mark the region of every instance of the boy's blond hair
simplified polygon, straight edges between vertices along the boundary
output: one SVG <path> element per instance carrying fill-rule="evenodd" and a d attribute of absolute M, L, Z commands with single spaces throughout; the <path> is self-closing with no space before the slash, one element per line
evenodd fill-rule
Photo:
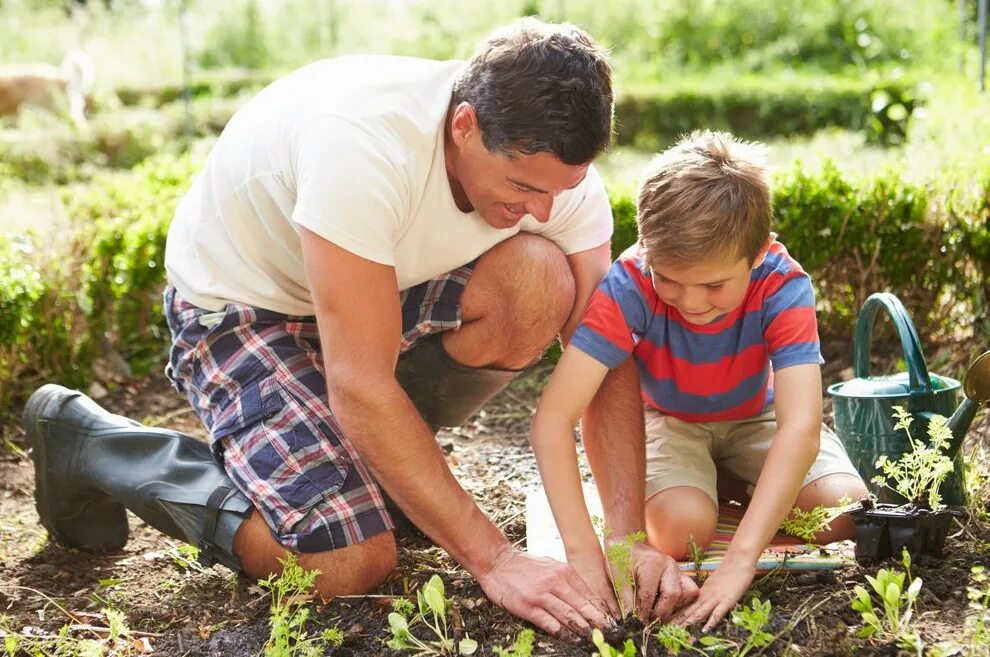
<path fill-rule="evenodd" d="M 716 258 L 746 258 L 751 266 L 769 238 L 772 213 L 766 147 L 761 144 L 740 141 L 727 132 L 696 131 L 683 138 L 672 148 L 656 156 L 647 168 L 639 193 L 637 219 L 639 238 L 648 265 L 664 264 L 678 266 L 691 265 Z"/>

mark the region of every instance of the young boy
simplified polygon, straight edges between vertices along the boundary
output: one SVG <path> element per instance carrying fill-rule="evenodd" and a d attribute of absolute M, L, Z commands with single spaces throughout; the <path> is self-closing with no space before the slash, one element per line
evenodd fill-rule
<path fill-rule="evenodd" d="M 594 397 L 598 408 L 611 409 L 616 424 L 645 433 L 645 528 L 650 546 L 679 560 L 688 554 L 691 539 L 703 549 L 712 539 L 718 515 L 716 477 L 735 482 L 749 505 L 721 565 L 705 582 L 697 599 L 680 610 L 674 620 L 689 625 L 703 622 L 709 630 L 734 606 L 752 582 L 758 557 L 795 504 L 805 510 L 867 494 L 864 485 L 836 436 L 822 422 L 821 360 L 811 280 L 770 231 L 772 211 L 764 147 L 735 140 L 730 134 L 707 132 L 693 133 L 652 161 L 640 190 L 637 219 L 640 240 L 618 258 L 599 287 L 545 390 L 533 422 L 531 441 L 569 560 L 597 595 L 611 599 L 605 562 L 583 502 L 573 439 L 574 426 Z M 643 448 L 622 450 L 601 444 L 589 458 L 599 487 L 643 470 Z M 607 374 L 633 356 L 645 409 L 608 396 L 617 386 L 601 386 Z M 851 524 L 843 517 L 816 538 L 824 542 L 851 537 Z"/>

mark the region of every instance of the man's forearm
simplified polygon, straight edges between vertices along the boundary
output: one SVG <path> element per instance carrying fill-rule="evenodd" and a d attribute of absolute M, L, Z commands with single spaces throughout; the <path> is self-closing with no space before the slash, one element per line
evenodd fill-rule
<path fill-rule="evenodd" d="M 330 381 L 331 404 L 346 434 L 382 487 L 416 525 L 476 577 L 487 572 L 499 554 L 511 545 L 459 484 L 451 472 L 432 434 L 401 387 L 393 380 L 336 386 Z"/>
<path fill-rule="evenodd" d="M 645 484 L 645 433 L 637 368 L 630 359 L 607 375 L 594 399 L 588 407 L 582 419 L 582 432 L 585 449 L 600 495 L 607 525 L 618 536 L 643 530 L 645 526 L 644 510 Z"/>

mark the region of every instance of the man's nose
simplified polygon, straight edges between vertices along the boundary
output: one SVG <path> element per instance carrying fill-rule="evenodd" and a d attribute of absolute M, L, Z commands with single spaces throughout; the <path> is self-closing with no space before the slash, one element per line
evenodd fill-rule
<path fill-rule="evenodd" d="M 526 203 L 526 211 L 539 222 L 544 223 L 549 220 L 551 214 L 553 203 L 553 196 L 550 194 L 543 194 L 539 198 L 531 200 Z"/>

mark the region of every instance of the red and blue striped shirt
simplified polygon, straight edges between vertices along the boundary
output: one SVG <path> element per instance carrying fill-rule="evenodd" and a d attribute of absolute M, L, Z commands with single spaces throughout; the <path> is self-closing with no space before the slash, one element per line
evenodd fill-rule
<path fill-rule="evenodd" d="M 585 315 L 570 344 L 612 369 L 632 355 L 639 369 L 643 401 L 663 413 L 692 423 L 744 419 L 762 414 L 773 402 L 773 371 L 800 364 L 822 364 L 815 311 L 815 299 L 810 279 L 781 243 L 774 240 L 763 263 L 752 270 L 746 295 L 740 306 L 705 325 L 693 325 L 658 297 L 638 245 L 632 246 L 616 260 L 594 294 Z"/>

